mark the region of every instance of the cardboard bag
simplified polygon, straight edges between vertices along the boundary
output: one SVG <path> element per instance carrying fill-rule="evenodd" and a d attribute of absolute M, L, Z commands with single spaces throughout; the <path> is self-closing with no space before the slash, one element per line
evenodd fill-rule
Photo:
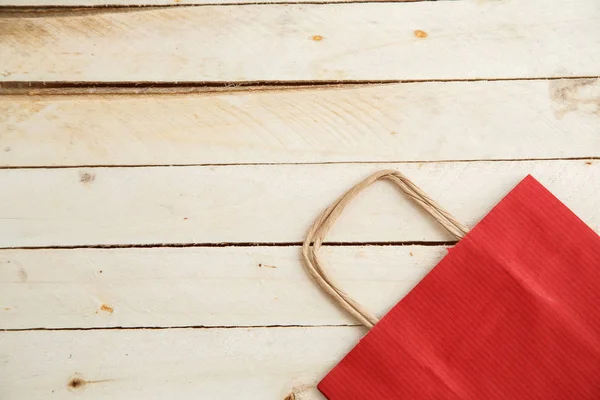
<path fill-rule="evenodd" d="M 329 400 L 468 399 L 537 399 L 600 400 L 600 237 L 532 177 L 528 176 L 499 203 L 480 223 L 476 225 L 420 283 L 371 329 L 349 354 L 319 383 L 318 388 Z"/>

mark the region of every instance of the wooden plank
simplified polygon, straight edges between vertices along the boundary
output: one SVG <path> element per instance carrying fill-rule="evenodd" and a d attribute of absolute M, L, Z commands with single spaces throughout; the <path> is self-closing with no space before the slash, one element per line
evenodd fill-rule
<path fill-rule="evenodd" d="M 284 247 L 175 248 L 125 249 L 21 250 L 0 250 L 0 329 L 50 328 L 213 326 L 324 325 L 357 324 L 328 299 L 304 271 L 298 246 Z M 383 315 L 407 293 L 447 252 L 443 246 L 355 246 L 349 247 L 325 247 L 321 255 L 335 279 L 363 305 L 378 315 Z"/>
<path fill-rule="evenodd" d="M 322 327 L 315 328 L 194 329 L 138 330 L 0 332 L 0 394 L 3 399 L 26 399 L 30 400 L 75 397 L 88 400 L 97 399 L 221 399 L 225 400 L 272 399 L 282 400 L 291 392 L 295 392 L 297 400 L 322 400 L 314 386 L 352 347 L 365 331 L 360 327 Z"/>
<path fill-rule="evenodd" d="M 183 243 L 271 243 L 302 242 L 308 228 L 321 211 L 347 189 L 377 170 L 395 168 L 402 171 L 464 223 L 471 227 L 528 173 L 535 176 L 598 232 L 600 227 L 598 184 L 600 180 L 600 162 L 589 160 L 565 161 L 473 162 L 386 164 L 280 165 L 181 167 L 30 169 L 6 169 L 0 171 L 2 186 L 0 193 L 0 247 L 100 245 Z M 329 235 L 330 241 L 371 242 L 452 240 L 451 236 L 386 182 L 377 184 L 355 201 Z"/>
<path fill-rule="evenodd" d="M 6 13 L 0 17 L 0 58 L 2 62 L 0 81 L 105 81 L 110 82 L 257 81 L 406 80 L 600 76 L 600 11 L 595 0 L 543 0 L 490 2 L 471 0 L 415 3 L 229 6 L 111 9 L 99 8 L 74 12 L 52 10 L 48 14 Z"/>
<path fill-rule="evenodd" d="M 580 157 L 600 157 L 600 79 L 569 79 L 543 81 L 450 82 L 345 86 L 243 92 L 135 95 L 0 96 L 0 166 L 115 165 L 157 165 L 299 162 L 449 160 Z"/>

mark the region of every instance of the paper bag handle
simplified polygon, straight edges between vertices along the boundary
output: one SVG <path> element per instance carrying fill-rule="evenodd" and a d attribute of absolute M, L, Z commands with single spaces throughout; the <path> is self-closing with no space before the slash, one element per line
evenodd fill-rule
<path fill-rule="evenodd" d="M 321 214 L 311 227 L 302 248 L 303 261 L 308 272 L 321 287 L 327 293 L 344 309 L 369 329 L 377 323 L 379 319 L 367 311 L 339 288 L 324 269 L 323 264 L 318 257 L 318 252 L 328 232 L 348 204 L 363 190 L 379 180 L 384 179 L 392 182 L 427 212 L 456 238 L 461 240 L 469 230 L 454 218 L 438 204 L 430 198 L 419 188 L 400 172 L 393 170 L 382 170 L 370 176 L 349 190 L 339 198 Z"/>

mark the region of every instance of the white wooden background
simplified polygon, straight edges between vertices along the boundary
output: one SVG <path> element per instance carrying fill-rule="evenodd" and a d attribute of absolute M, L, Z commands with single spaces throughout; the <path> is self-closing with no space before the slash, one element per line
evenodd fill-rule
<path fill-rule="evenodd" d="M 316 2 L 197 0 L 0 0 L 0 399 L 96 399 L 321 400 L 315 384 L 366 332 L 318 291 L 301 268 L 299 246 L 316 215 L 347 188 L 374 171 L 385 168 L 400 169 L 470 227 L 526 175 L 532 173 L 596 231 L 600 232 L 600 3 L 596 0 L 476 0 L 397 2 Z M 332 232 L 323 254 L 337 280 L 358 299 L 380 316 L 404 296 L 444 255 L 452 239 L 394 189 L 379 183 L 352 204 Z"/>

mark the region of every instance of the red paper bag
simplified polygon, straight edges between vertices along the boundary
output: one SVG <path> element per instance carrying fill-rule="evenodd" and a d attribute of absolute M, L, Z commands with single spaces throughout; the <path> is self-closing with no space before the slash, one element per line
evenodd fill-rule
<path fill-rule="evenodd" d="M 495 399 L 559 399 L 563 400 L 600 399 L 600 237 L 530 175 L 514 189 L 477 225 L 446 256 L 409 294 L 396 305 L 317 386 L 329 400 L 468 399 L 486 400 Z"/>

